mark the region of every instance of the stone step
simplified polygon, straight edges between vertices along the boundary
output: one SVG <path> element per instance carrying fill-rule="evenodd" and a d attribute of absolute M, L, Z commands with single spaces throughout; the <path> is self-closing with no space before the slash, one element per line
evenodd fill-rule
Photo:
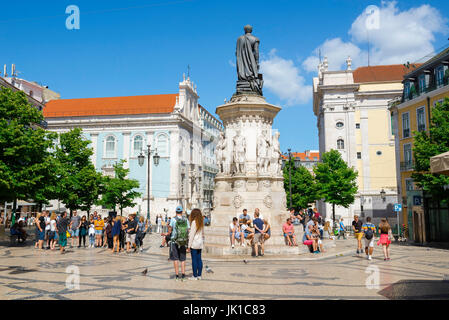
<path fill-rule="evenodd" d="M 237 245 L 234 249 L 229 245 L 207 243 L 204 248 L 204 252 L 209 255 L 216 256 L 231 255 L 235 255 L 250 256 L 252 252 L 252 248 L 250 246 L 242 247 Z M 265 255 L 291 255 L 306 254 L 310 252 L 307 246 L 301 244 L 297 247 L 292 247 L 284 245 L 265 245 Z M 325 240 L 323 243 L 325 250 L 335 247 L 335 241 Z"/>
<path fill-rule="evenodd" d="M 230 244 L 230 239 L 229 235 L 205 235 L 205 239 L 206 243 L 216 244 L 220 244 L 225 245 Z M 266 241 L 266 245 L 285 245 L 285 240 L 283 236 L 272 236 Z M 247 242 L 247 240 L 244 241 Z"/>

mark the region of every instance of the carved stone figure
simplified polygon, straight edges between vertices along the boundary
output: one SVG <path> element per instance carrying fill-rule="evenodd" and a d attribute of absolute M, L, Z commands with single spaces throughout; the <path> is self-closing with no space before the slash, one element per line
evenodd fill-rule
<path fill-rule="evenodd" d="M 242 136 L 240 130 L 238 130 L 233 140 L 233 150 L 234 148 L 233 156 L 233 160 L 235 167 L 235 169 L 236 173 L 240 174 L 244 174 L 245 172 L 246 150 L 246 141 L 245 137 Z"/>
<path fill-rule="evenodd" d="M 275 175 L 280 175 L 282 170 L 282 162 L 280 146 L 279 140 L 280 134 L 279 132 L 276 132 L 272 138 L 270 157 L 270 164 L 271 172 Z"/>
<path fill-rule="evenodd" d="M 261 135 L 259 135 L 257 142 L 257 157 L 258 169 L 259 173 L 268 173 L 269 160 L 269 156 L 268 152 L 269 152 L 270 143 L 266 135 L 266 130 L 264 130 Z"/>
<path fill-rule="evenodd" d="M 220 172 L 226 175 L 230 173 L 230 154 L 228 150 L 227 149 L 227 141 L 224 133 L 222 132 L 221 131 L 219 141 L 216 147 L 215 152 L 218 167 L 219 167 Z"/>
<path fill-rule="evenodd" d="M 263 95 L 262 91 L 263 83 L 262 74 L 259 73 L 259 46 L 260 40 L 256 37 L 252 35 L 252 27 L 248 25 L 244 27 L 245 35 L 240 36 L 237 41 L 236 52 L 236 61 L 238 78 L 236 90 L 236 95 L 250 93 L 256 94 L 261 96 Z"/>

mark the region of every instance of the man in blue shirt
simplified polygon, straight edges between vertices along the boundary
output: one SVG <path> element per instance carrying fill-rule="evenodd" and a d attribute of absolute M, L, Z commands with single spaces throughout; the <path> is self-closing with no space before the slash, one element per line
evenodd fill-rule
<path fill-rule="evenodd" d="M 345 235 L 345 231 L 344 220 L 342 217 L 341 220 L 339 224 L 339 233 L 338 238 L 339 240 L 342 235 L 344 240 L 345 239 L 346 239 Z"/>
<path fill-rule="evenodd" d="M 187 223 L 187 229 L 190 229 L 189 221 L 183 216 L 183 209 L 181 205 L 176 208 L 176 217 L 171 219 L 168 232 L 171 233 L 170 246 L 170 260 L 173 261 L 175 270 L 175 280 L 178 281 L 179 279 L 179 262 L 181 262 L 181 270 L 182 276 L 181 281 L 185 281 L 185 271 L 186 251 L 187 245 L 178 245 L 176 241 L 178 240 L 177 233 L 177 223 Z"/>
<path fill-rule="evenodd" d="M 253 222 L 255 233 L 253 241 L 253 256 L 256 256 L 256 251 L 258 255 L 259 256 L 263 256 L 262 251 L 263 251 L 264 237 L 264 231 L 263 233 L 264 227 L 264 223 L 262 219 L 260 219 L 260 212 L 258 208 L 256 208 L 255 211 L 255 218 Z"/>
<path fill-rule="evenodd" d="M 243 209 L 243 215 L 242 213 L 239 217 L 239 222 L 240 224 L 245 223 L 248 221 L 251 221 L 251 217 L 247 214 L 247 209 Z M 244 220 L 246 221 L 243 221 Z"/>

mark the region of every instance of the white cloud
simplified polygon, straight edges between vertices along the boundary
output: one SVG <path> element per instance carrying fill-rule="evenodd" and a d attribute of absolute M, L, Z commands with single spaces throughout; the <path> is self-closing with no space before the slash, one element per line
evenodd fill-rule
<path fill-rule="evenodd" d="M 312 86 L 308 85 L 305 85 L 305 79 L 302 75 L 301 77 L 299 68 L 295 66 L 292 60 L 287 60 L 280 57 L 276 54 L 276 49 L 272 49 L 269 54 L 268 59 L 262 60 L 260 64 L 261 70 L 264 76 L 264 87 L 266 88 L 275 94 L 281 99 L 285 101 L 288 106 L 299 104 L 304 104 L 310 101 L 312 94 Z"/>
<path fill-rule="evenodd" d="M 341 66 L 350 55 L 354 65 L 360 62 L 363 58 L 364 54 L 360 48 L 350 42 L 343 42 L 341 38 L 335 38 L 327 40 L 314 51 L 315 55 L 310 56 L 304 61 L 302 65 L 304 69 L 310 72 L 319 70 L 317 68 L 319 61 L 319 51 L 321 51 L 321 57 L 327 57 L 329 62 L 329 70 L 340 70 Z"/>
<path fill-rule="evenodd" d="M 317 71 L 318 59 L 318 53 L 321 48 L 321 57 L 328 56 L 329 70 L 340 70 L 345 68 L 345 61 L 349 54 L 353 61 L 353 68 L 367 64 L 367 58 L 368 36 L 370 45 L 370 65 L 389 64 L 401 64 L 407 61 L 416 61 L 434 52 L 433 42 L 435 41 L 435 33 L 448 33 L 447 19 L 443 18 L 439 11 L 429 5 L 425 5 L 400 12 L 396 0 L 391 2 L 382 2 L 378 12 L 379 21 L 367 30 L 367 19 L 374 17 L 365 11 L 356 18 L 348 32 L 351 37 L 351 41 L 345 42 L 340 38 L 329 39 L 313 51 L 313 55 L 309 56 L 303 63 L 303 68 L 308 71 Z"/>

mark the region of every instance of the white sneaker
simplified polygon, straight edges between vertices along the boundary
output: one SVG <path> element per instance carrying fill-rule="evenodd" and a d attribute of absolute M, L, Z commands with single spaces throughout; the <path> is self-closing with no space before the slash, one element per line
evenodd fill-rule
<path fill-rule="evenodd" d="M 188 279 L 190 280 L 198 280 L 198 278 L 197 277 L 193 277 L 193 276 Z"/>
<path fill-rule="evenodd" d="M 233 250 L 235 246 L 234 245 L 233 243 L 231 247 Z"/>
<path fill-rule="evenodd" d="M 202 280 L 202 278 L 200 277 L 195 278 L 198 280 Z"/>
<path fill-rule="evenodd" d="M 243 242 L 242 247 L 246 247 L 246 244 L 244 243 Z"/>
<path fill-rule="evenodd" d="M 368 259 L 368 260 L 372 260 L 372 258 L 369 254 Z"/>

